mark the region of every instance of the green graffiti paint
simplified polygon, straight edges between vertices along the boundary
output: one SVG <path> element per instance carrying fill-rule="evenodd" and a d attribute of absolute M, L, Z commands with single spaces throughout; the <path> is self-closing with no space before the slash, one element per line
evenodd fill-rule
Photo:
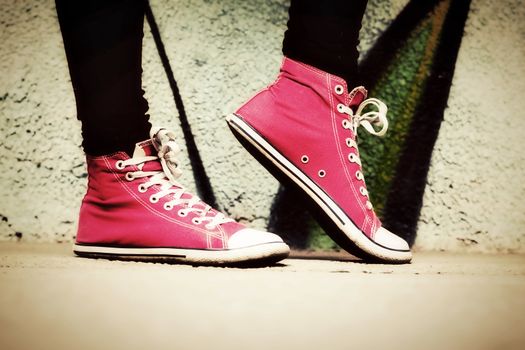
<path fill-rule="evenodd" d="M 395 174 L 398 159 L 402 151 L 406 136 L 426 82 L 431 70 L 433 58 L 448 6 L 448 0 L 438 6 L 435 11 L 419 25 L 399 51 L 392 64 L 378 83 L 376 87 L 372 88 L 370 94 L 379 98 L 386 102 L 389 107 L 390 130 L 385 138 L 381 139 L 362 133 L 360 137 L 360 148 L 372 201 L 375 205 L 378 215 L 381 216 L 392 179 Z"/>
<path fill-rule="evenodd" d="M 381 99 L 388 105 L 390 126 L 386 137 L 381 139 L 370 135 L 365 132 L 359 133 L 359 146 L 371 199 L 379 216 L 381 217 L 400 156 L 403 151 L 404 143 L 427 80 L 432 68 L 433 59 L 443 27 L 443 23 L 450 5 L 450 0 L 440 2 L 433 11 L 421 21 L 411 33 L 405 42 L 400 42 L 398 51 L 391 63 L 374 87 L 370 87 L 368 95 Z M 312 218 L 308 223 L 309 233 L 307 241 L 309 249 L 333 249 L 338 246 L 328 239 L 317 223 Z"/>

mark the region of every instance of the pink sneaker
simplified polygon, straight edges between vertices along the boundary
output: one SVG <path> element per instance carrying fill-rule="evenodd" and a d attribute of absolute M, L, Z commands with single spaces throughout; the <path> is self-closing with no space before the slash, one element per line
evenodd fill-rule
<path fill-rule="evenodd" d="M 232 115 L 227 120 L 234 134 L 249 151 L 279 179 L 300 189 L 314 206 L 327 233 L 343 248 L 352 254 L 366 259 L 400 263 L 411 261 L 411 253 L 408 245 L 403 239 L 383 228 L 373 209 L 368 196 L 357 145 L 357 128 L 361 126 L 374 135 L 382 136 L 387 131 L 386 105 L 377 99 L 365 99 L 367 92 L 363 87 L 356 87 L 349 94 L 344 80 L 308 65 L 285 58 L 278 79 L 271 85 L 257 94 Z M 378 110 L 364 112 L 365 107 L 374 106 Z M 373 124 L 381 126 L 379 131 L 373 128 Z"/>
<path fill-rule="evenodd" d="M 88 169 L 88 189 L 81 206 L 78 231 L 74 252 L 80 256 L 131 260 L 220 265 L 240 263 L 272 264 L 288 256 L 289 248 L 277 235 L 248 228 L 212 208 L 187 191 L 175 180 L 181 175 L 174 157 L 179 150 L 172 133 L 163 129 L 152 130 L 152 139 L 137 144 L 132 159 L 123 152 L 97 157 L 87 157 Z"/>

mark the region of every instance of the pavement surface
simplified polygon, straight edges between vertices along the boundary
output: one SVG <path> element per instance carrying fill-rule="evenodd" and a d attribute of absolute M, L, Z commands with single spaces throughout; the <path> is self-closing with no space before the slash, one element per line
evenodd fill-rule
<path fill-rule="evenodd" d="M 361 263 L 346 254 L 294 252 L 292 257 L 273 267 L 252 269 L 222 268 L 96 260 L 74 257 L 69 245 L 0 243 L 0 349 L 326 349 L 525 349 L 525 255 L 456 255 L 444 253 L 416 253 L 412 264 L 395 266 Z"/>

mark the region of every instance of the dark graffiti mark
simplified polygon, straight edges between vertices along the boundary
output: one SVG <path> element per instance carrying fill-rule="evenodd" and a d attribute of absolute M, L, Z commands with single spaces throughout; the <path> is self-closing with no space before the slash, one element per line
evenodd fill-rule
<path fill-rule="evenodd" d="M 366 86 L 371 89 L 376 86 L 380 78 L 385 72 L 394 58 L 399 49 L 400 45 L 405 42 L 410 35 L 417 26 L 441 0 L 429 0 L 423 1 L 419 0 L 411 0 L 381 35 L 367 53 L 359 65 L 360 76 Z"/>
<path fill-rule="evenodd" d="M 425 89 L 420 102 L 416 109 L 398 165 L 395 177 L 391 185 L 391 190 L 387 198 L 384 214 L 384 224 L 395 232 L 403 232 L 405 237 L 412 245 L 416 236 L 417 223 L 419 218 L 432 153 L 444 114 L 448 99 L 456 62 L 470 5 L 470 0 L 452 0 L 443 28 L 440 40 L 434 58 L 431 75 L 427 80 Z"/>
<path fill-rule="evenodd" d="M 268 226 L 269 231 L 281 234 L 286 241 L 292 243 L 294 248 L 303 249 L 308 248 L 308 237 L 311 230 L 309 224 L 314 220 L 304 205 L 305 202 L 300 194 L 292 190 L 292 187 L 287 187 L 280 185 L 271 208 Z"/>
<path fill-rule="evenodd" d="M 176 107 L 178 111 L 181 125 L 195 182 L 198 195 L 206 202 L 212 206 L 217 208 L 216 199 L 209 178 L 207 175 L 188 120 L 180 92 L 176 81 L 163 43 L 160 34 L 156 21 L 150 6 L 149 2 L 146 2 L 146 8 L 145 15 L 151 30 L 152 35 L 157 49 L 171 89 Z"/>

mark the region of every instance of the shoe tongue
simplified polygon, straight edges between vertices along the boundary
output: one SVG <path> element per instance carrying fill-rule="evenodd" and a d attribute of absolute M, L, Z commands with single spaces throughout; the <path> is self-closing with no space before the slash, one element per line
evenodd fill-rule
<path fill-rule="evenodd" d="M 157 151 L 153 145 L 151 140 L 148 140 L 137 143 L 134 150 L 132 158 L 138 158 L 148 156 L 157 156 Z M 138 166 L 140 170 L 145 171 L 162 171 L 162 166 L 159 160 L 153 160 L 155 161 L 150 161 L 143 163 Z"/>
<path fill-rule="evenodd" d="M 133 153 L 132 158 L 149 156 L 153 156 L 157 154 L 157 153 L 153 145 L 151 140 L 147 140 L 137 143 L 135 146 L 134 152 Z"/>
<path fill-rule="evenodd" d="M 366 99 L 367 95 L 367 90 L 362 86 L 360 86 L 355 88 L 351 91 L 349 95 L 350 101 L 349 105 L 354 111 L 355 113 L 355 109 Z"/>
<path fill-rule="evenodd" d="M 132 158 L 150 156 L 156 156 L 159 154 L 153 145 L 152 140 L 146 140 L 136 144 L 135 147 Z M 149 161 L 141 164 L 137 167 L 142 171 L 163 171 L 161 163 L 159 159 L 151 161 Z M 181 198 L 190 200 L 193 196 L 192 194 L 185 192 L 184 193 Z M 205 208 L 206 204 L 201 201 L 194 205 L 194 207 L 199 208 Z"/>

